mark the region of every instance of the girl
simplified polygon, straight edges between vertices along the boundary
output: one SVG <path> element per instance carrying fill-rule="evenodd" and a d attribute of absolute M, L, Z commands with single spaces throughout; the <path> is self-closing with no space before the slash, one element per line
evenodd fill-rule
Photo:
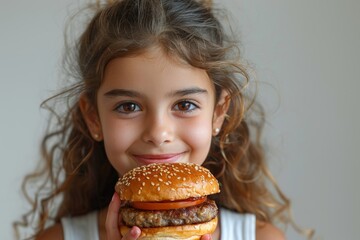
<path fill-rule="evenodd" d="M 257 239 L 284 239 L 283 233 L 272 224 L 277 219 L 288 221 L 286 212 L 290 203 L 279 189 L 270 174 L 264 160 L 264 154 L 259 138 L 263 120 L 262 108 L 256 108 L 260 114 L 256 121 L 248 114 L 249 106 L 257 107 L 246 94 L 246 87 L 250 78 L 236 55 L 237 47 L 225 34 L 208 1 L 180 0 L 119 0 L 97 5 L 95 13 L 76 45 L 76 60 L 68 65 L 77 72 L 79 81 L 55 97 L 67 98 L 66 113 L 56 113 L 56 108 L 50 109 L 57 121 L 55 125 L 50 127 L 42 142 L 42 153 L 45 164 L 42 170 L 27 177 L 25 183 L 41 177 L 43 181 L 34 199 L 32 210 L 24 216 L 25 221 L 21 224 L 29 225 L 29 217 L 38 213 L 36 239 L 137 239 L 142 231 L 135 226 L 124 236 L 120 236 L 118 213 L 120 202 L 114 191 L 115 181 L 127 171 L 137 166 L 157 162 L 192 162 L 203 165 L 212 171 L 221 184 L 221 193 L 214 198 L 220 208 L 220 224 L 212 235 L 205 235 L 201 239 L 255 239 L 255 233 Z M 267 182 L 272 183 L 276 190 L 274 195 L 267 187 Z M 48 220 L 53 220 L 53 226 L 47 227 Z M 58 202 L 55 214 L 51 207 Z"/>

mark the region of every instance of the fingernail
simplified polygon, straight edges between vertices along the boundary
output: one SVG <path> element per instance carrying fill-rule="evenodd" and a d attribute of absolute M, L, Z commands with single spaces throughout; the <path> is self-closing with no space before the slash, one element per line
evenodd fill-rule
<path fill-rule="evenodd" d="M 133 227 L 131 230 L 130 234 L 134 237 L 137 237 L 140 233 L 138 228 L 137 227 Z"/>
<path fill-rule="evenodd" d="M 111 201 L 113 201 L 116 195 L 116 192 L 115 192 L 112 197 Z"/>

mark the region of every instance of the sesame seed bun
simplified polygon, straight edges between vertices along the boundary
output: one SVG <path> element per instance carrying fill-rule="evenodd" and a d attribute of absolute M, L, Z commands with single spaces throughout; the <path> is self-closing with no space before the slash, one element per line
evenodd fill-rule
<path fill-rule="evenodd" d="M 186 199 L 192 197 L 199 197 L 214 194 L 219 192 L 219 185 L 217 179 L 211 174 L 209 170 L 196 164 L 188 163 L 166 163 L 164 164 L 152 164 L 135 168 L 124 175 L 116 184 L 115 189 L 118 193 L 121 200 L 132 201 L 161 201 L 168 200 L 173 201 Z"/>

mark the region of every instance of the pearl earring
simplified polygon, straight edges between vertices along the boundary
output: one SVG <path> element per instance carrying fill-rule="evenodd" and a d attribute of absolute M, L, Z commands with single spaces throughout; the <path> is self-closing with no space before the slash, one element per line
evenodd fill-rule
<path fill-rule="evenodd" d="M 93 134 L 94 139 L 97 140 L 98 140 L 100 136 L 98 135 L 100 134 L 95 134 L 97 133 Z"/>
<path fill-rule="evenodd" d="M 214 135 L 216 135 L 220 132 L 220 128 L 215 128 L 214 131 Z"/>

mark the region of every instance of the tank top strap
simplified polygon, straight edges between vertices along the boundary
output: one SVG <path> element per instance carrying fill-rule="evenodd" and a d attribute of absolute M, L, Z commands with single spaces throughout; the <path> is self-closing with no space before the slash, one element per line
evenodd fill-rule
<path fill-rule="evenodd" d="M 98 222 L 97 217 L 97 212 L 92 212 L 90 213 L 82 216 L 76 217 L 66 217 L 61 219 L 64 235 L 64 240 L 78 240 L 82 239 L 91 240 L 99 240 Z"/>
<path fill-rule="evenodd" d="M 220 222 L 221 236 L 221 240 L 255 240 L 256 234 L 256 216 L 253 214 L 243 214 L 229 210 L 224 208 L 220 208 Z"/>

